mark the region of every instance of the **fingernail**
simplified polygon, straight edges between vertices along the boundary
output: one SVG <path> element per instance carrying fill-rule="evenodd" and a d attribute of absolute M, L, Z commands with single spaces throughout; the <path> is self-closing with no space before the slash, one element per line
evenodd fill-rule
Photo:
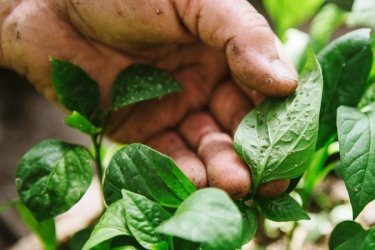
<path fill-rule="evenodd" d="M 285 78 L 293 80 L 297 80 L 297 76 L 296 72 L 292 69 L 286 66 L 285 63 L 284 63 L 278 59 L 276 59 L 272 61 L 271 64 L 273 71 L 278 78 Z"/>

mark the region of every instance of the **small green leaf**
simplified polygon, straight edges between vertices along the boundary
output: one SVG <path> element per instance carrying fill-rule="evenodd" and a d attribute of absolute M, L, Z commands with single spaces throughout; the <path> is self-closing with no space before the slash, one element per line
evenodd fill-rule
<path fill-rule="evenodd" d="M 337 121 L 338 135 L 340 150 L 341 168 L 345 184 L 348 191 L 352 207 L 353 207 L 353 218 L 356 218 L 366 205 L 375 198 L 375 116 L 375 112 L 369 112 L 361 113 L 358 109 L 342 106 L 338 110 Z"/>
<path fill-rule="evenodd" d="M 176 207 L 187 197 L 196 190 L 194 185 L 182 172 L 175 164 L 171 158 L 156 151 L 142 144 L 135 143 L 122 148 L 113 157 L 106 171 L 106 176 L 103 186 L 106 202 L 111 203 L 121 198 L 121 189 L 123 189 L 138 193 L 156 201 L 164 206 L 172 207 Z"/>
<path fill-rule="evenodd" d="M 349 238 L 344 242 L 335 248 L 333 249 L 336 250 L 361 250 L 361 246 L 365 239 L 368 234 L 368 231 L 364 231 L 354 235 L 350 238 Z M 371 249 L 365 249 L 368 250 L 373 250 Z"/>
<path fill-rule="evenodd" d="M 170 218 L 169 214 L 163 207 L 156 203 L 141 195 L 123 190 L 122 191 L 123 198 L 125 202 L 126 218 L 128 227 L 133 235 L 139 243 L 141 245 L 145 248 L 151 248 L 152 245 L 165 241 L 168 238 L 156 232 L 156 228 L 164 221 Z"/>
<path fill-rule="evenodd" d="M 370 33 L 370 29 L 359 29 L 346 34 L 333 41 L 318 54 L 318 58 L 322 68 L 324 84 L 319 125 L 319 132 L 317 144 L 317 149 L 321 148 L 329 141 L 332 136 L 336 136 L 336 124 L 332 121 L 336 120 L 337 108 L 341 105 L 356 107 L 366 88 L 366 84 L 372 63 L 372 56 Z"/>
<path fill-rule="evenodd" d="M 312 17 L 318 9 L 324 2 L 324 0 L 308 0 L 300 1 L 296 4 L 295 0 L 262 0 L 263 4 L 267 12 L 271 18 L 273 22 L 276 27 L 277 33 L 279 37 L 283 38 L 284 33 L 287 29 L 292 28 L 296 28 Z"/>
<path fill-rule="evenodd" d="M 234 147 L 237 152 L 246 162 L 251 167 L 254 183 L 253 187 L 255 191 L 260 184 L 279 179 L 290 179 L 295 178 L 301 175 L 309 165 L 314 152 L 317 135 L 319 114 L 322 90 L 322 76 L 319 65 L 310 49 L 308 59 L 299 80 L 299 85 L 295 94 L 285 99 L 267 99 L 249 113 L 241 122 L 235 134 L 234 143 Z"/>
<path fill-rule="evenodd" d="M 126 218 L 125 203 L 122 199 L 110 205 L 102 216 L 92 232 L 90 237 L 81 250 L 88 250 L 101 243 L 108 240 L 121 235 L 126 235 L 130 236 L 131 234 L 127 226 Z"/>
<path fill-rule="evenodd" d="M 61 104 L 70 111 L 76 111 L 88 118 L 89 118 L 99 106 L 100 98 L 99 88 L 96 82 L 92 79 L 79 67 L 71 63 L 53 58 L 51 58 L 52 72 L 52 83 L 58 99 Z"/>
<path fill-rule="evenodd" d="M 242 241 L 242 245 L 244 245 L 248 243 L 255 236 L 257 229 L 257 220 L 256 216 L 255 211 L 243 203 L 238 203 L 238 208 L 239 208 L 243 218 L 243 224 Z"/>
<path fill-rule="evenodd" d="M 65 124 L 66 124 L 73 128 L 77 129 L 86 134 L 92 135 L 99 134 L 101 131 L 101 129 L 95 126 L 84 116 L 75 111 L 73 111 L 73 113 L 65 119 Z"/>
<path fill-rule="evenodd" d="M 178 208 L 173 217 L 168 220 L 158 227 L 158 231 L 167 235 L 179 237 L 190 241 L 203 243 L 203 249 L 234 249 L 241 246 L 242 240 L 242 216 L 237 207 L 226 193 L 221 190 L 213 188 L 206 188 L 197 191 L 187 198 Z"/>
<path fill-rule="evenodd" d="M 36 235 L 43 245 L 45 250 L 53 250 L 57 249 L 57 245 L 55 223 L 53 219 L 40 222 L 37 221 L 29 210 L 20 202 L 19 201 L 16 205 L 16 207 L 17 211 L 22 220 L 32 232 Z"/>
<path fill-rule="evenodd" d="M 260 197 L 256 197 L 255 201 L 258 209 L 266 218 L 275 221 L 279 222 L 288 221 L 309 220 L 310 218 L 298 203 L 291 197 L 287 194 L 283 194 L 281 197 L 273 199 L 268 199 Z"/>
<path fill-rule="evenodd" d="M 361 226 L 361 225 L 353 221 L 344 221 L 336 225 L 336 226 L 333 230 L 329 239 L 329 249 L 334 249 L 347 240 L 354 237 L 355 235 L 359 233 L 364 232 L 364 230 Z"/>
<path fill-rule="evenodd" d="M 65 142 L 54 140 L 45 140 L 35 146 L 24 155 L 19 164 L 17 169 L 16 180 L 17 189 L 21 200 L 32 213 L 38 221 L 50 219 L 66 211 L 79 201 L 91 183 L 92 177 L 92 160 L 90 155 L 84 147 L 77 145 L 69 144 Z"/>
<path fill-rule="evenodd" d="M 373 227 L 369 232 L 365 239 L 364 240 L 361 246 L 361 250 L 368 250 L 375 249 L 375 227 Z"/>
<path fill-rule="evenodd" d="M 163 96 L 170 93 L 180 91 L 182 90 L 182 86 L 166 72 L 160 69 L 155 68 L 151 65 L 133 64 L 120 72 L 114 82 L 112 94 L 112 108 L 117 109 L 138 102 Z"/>

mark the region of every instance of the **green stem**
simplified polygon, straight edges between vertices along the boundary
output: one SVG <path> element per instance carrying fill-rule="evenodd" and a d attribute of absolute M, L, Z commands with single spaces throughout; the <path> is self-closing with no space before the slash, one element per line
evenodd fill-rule
<path fill-rule="evenodd" d="M 103 180 L 103 171 L 101 155 L 101 144 L 102 138 L 101 134 L 97 134 L 92 136 L 92 140 L 94 147 L 94 156 L 96 164 L 97 173 L 101 183 Z"/>
<path fill-rule="evenodd" d="M 294 234 L 294 233 L 296 229 L 298 224 L 297 222 L 293 222 L 293 226 L 291 230 L 288 234 L 287 239 L 288 242 L 287 243 L 286 249 L 289 250 L 291 250 L 291 244 Z"/>
<path fill-rule="evenodd" d="M 304 178 L 305 181 L 303 190 L 301 190 L 301 197 L 303 201 L 303 205 L 305 208 L 309 205 L 311 198 L 312 193 L 317 184 L 320 184 L 316 181 L 316 177 L 320 174 L 329 155 L 328 150 L 328 145 L 315 152 L 313 159 L 309 167 L 305 173 Z"/>

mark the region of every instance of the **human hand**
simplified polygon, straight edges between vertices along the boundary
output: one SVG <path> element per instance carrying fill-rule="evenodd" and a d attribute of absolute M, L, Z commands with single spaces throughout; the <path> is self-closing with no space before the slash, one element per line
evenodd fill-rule
<path fill-rule="evenodd" d="M 133 63 L 147 63 L 167 70 L 184 85 L 184 92 L 169 95 L 159 100 L 147 101 L 116 113 L 112 118 L 108 130 L 108 136 L 120 142 L 144 142 L 171 156 L 199 188 L 208 185 L 224 188 L 232 197 L 241 198 L 249 192 L 251 185 L 251 178 L 249 170 L 233 150 L 231 137 L 241 119 L 261 98 L 257 92 L 271 96 L 284 96 L 294 92 L 297 77 L 293 67 L 281 52 L 278 42 L 264 18 L 245 0 L 230 1 L 198 0 L 153 1 L 133 0 L 118 0 L 104 1 L 94 0 L 54 1 L 50 0 L 28 1 L 7 0 L 0 3 L 0 11 L 2 24 L 0 62 L 2 66 L 12 68 L 24 75 L 49 99 L 55 99 L 50 82 L 50 67 L 48 56 L 66 60 L 78 65 L 100 84 L 103 107 L 107 103 L 113 79 L 120 70 Z"/>

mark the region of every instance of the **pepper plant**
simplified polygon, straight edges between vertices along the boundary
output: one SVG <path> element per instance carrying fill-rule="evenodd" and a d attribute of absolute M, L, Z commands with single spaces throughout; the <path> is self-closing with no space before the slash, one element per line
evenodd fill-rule
<path fill-rule="evenodd" d="M 53 86 L 60 103 L 72 113 L 66 118 L 65 123 L 91 137 L 94 153 L 82 146 L 56 140 L 42 141 L 25 154 L 18 166 L 16 183 L 20 198 L 17 208 L 22 217 L 42 241 L 45 249 L 57 249 L 54 218 L 69 209 L 80 200 L 91 183 L 94 167 L 100 178 L 106 207 L 97 223 L 77 233 L 71 240 L 71 249 L 154 249 L 161 250 L 200 249 L 223 250 L 239 249 L 254 238 L 257 232 L 258 218 L 265 218 L 279 222 L 309 220 L 308 212 L 315 187 L 333 170 L 343 178 L 349 195 L 353 213 L 353 221 L 344 221 L 335 227 L 329 240 L 329 249 L 375 249 L 375 228 L 364 228 L 354 221 L 367 204 L 375 199 L 375 75 L 373 59 L 375 40 L 369 29 L 360 29 L 349 32 L 329 43 L 330 37 L 338 25 L 346 20 L 348 5 L 345 1 L 334 1 L 321 7 L 324 1 L 306 1 L 293 17 L 283 18 L 285 8 L 278 8 L 278 4 L 288 5 L 288 1 L 265 0 L 264 4 L 272 19 L 276 21 L 278 34 L 284 41 L 287 48 L 294 48 L 290 55 L 300 73 L 298 88 L 294 94 L 286 98 L 276 99 L 268 98 L 250 112 L 241 122 L 234 137 L 234 148 L 248 165 L 252 174 L 252 189 L 249 195 L 241 200 L 234 201 L 223 191 L 213 187 L 197 190 L 193 184 L 181 171 L 172 159 L 143 144 L 133 143 L 120 148 L 112 157 L 107 167 L 102 164 L 102 140 L 108 118 L 113 111 L 138 102 L 182 90 L 182 86 L 165 72 L 147 65 L 132 65 L 120 72 L 114 82 L 109 109 L 100 108 L 100 95 L 97 83 L 81 69 L 71 63 L 51 58 Z M 279 179 L 291 179 L 288 190 L 279 197 L 270 199 L 256 195 L 258 187 L 262 184 Z M 314 15 L 320 7 L 318 14 L 314 17 L 309 35 L 287 29 Z M 356 6 L 351 13 L 350 22 L 359 22 L 355 11 L 363 4 L 356 0 Z M 319 29 L 323 18 L 328 18 L 330 25 L 323 31 Z M 298 36 L 309 39 L 299 39 L 299 46 L 293 46 Z"/>

